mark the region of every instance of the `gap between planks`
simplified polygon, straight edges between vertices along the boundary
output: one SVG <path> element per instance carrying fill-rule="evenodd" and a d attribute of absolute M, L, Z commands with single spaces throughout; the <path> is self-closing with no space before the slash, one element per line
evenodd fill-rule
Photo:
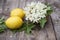
<path fill-rule="evenodd" d="M 47 2 L 53 6 L 53 10 L 54 10 L 52 15 L 51 13 L 51 16 L 54 28 L 55 32 L 56 40 L 60 40 L 60 1 L 58 0 L 47 0 Z"/>

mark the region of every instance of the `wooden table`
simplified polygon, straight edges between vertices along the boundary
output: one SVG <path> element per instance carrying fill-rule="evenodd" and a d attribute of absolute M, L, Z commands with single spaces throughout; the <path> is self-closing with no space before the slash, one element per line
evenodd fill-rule
<path fill-rule="evenodd" d="M 52 5 L 53 9 L 53 12 L 49 18 L 48 16 L 48 20 L 47 24 L 46 24 L 44 29 L 38 29 L 38 27 L 34 30 L 31 31 L 33 32 L 29 35 L 27 35 L 24 31 L 22 32 L 18 32 L 14 34 L 15 33 L 13 33 L 9 30 L 5 31 L 4 33 L 0 33 L 0 40 L 60 40 L 60 1 L 58 0 L 0 0 L 0 17 L 3 16 L 5 16 L 7 18 L 9 16 L 6 16 L 10 14 L 8 13 L 13 9 L 19 7 L 17 8 L 22 8 L 28 3 L 33 2 L 31 1 L 36 1 L 36 2 L 40 1 L 44 3 L 46 2 Z"/>

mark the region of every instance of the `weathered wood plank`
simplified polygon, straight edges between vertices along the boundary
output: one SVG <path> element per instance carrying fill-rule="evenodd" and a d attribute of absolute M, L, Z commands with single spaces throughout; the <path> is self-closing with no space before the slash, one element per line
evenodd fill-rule
<path fill-rule="evenodd" d="M 19 0 L 7 0 L 6 7 L 5 5 L 5 10 L 8 10 L 8 8 L 10 12 L 11 10 L 18 7 L 18 4 Z"/>
<path fill-rule="evenodd" d="M 56 36 L 55 31 L 53 24 L 53 23 L 48 22 L 50 23 L 46 25 L 49 27 L 46 28 L 48 35 L 49 40 L 56 40 Z M 54 5 L 53 6 L 54 2 L 58 1 L 56 0 L 46 0 L 46 3 L 48 3 L 52 5 L 53 7 Z M 49 21 L 53 22 L 52 21 L 51 18 Z M 50 26 L 47 25 L 51 24 L 50 25 Z"/>
<path fill-rule="evenodd" d="M 8 30 L 6 34 L 6 40 L 18 40 L 17 35 L 19 34 L 15 33 L 14 33 L 10 30 Z"/>
<path fill-rule="evenodd" d="M 8 1 L 4 4 L 6 4 L 4 7 L 4 15 L 9 15 L 11 10 L 15 8 L 18 8 L 18 4 L 19 0 L 18 1 L 16 0 L 5 0 Z"/>
<path fill-rule="evenodd" d="M 52 6 L 53 4 L 53 10 L 54 10 L 52 15 L 51 13 L 51 16 L 53 24 L 55 30 L 56 40 L 60 40 L 60 3 L 59 5 L 60 1 L 60 0 L 53 0 L 55 1 L 51 0 L 47 0 L 47 2 L 51 4 Z"/>
<path fill-rule="evenodd" d="M 48 37 L 49 40 L 56 40 L 56 39 L 53 27 L 50 15 L 48 18 L 47 16 L 48 20 L 47 23 L 45 27 Z"/>
<path fill-rule="evenodd" d="M 33 35 L 35 36 L 35 40 L 48 40 L 47 34 L 45 28 L 43 29 L 37 30 L 39 29 L 35 30 L 34 31 Z"/>
<path fill-rule="evenodd" d="M 4 0 L 0 0 L 0 15 L 2 12 L 2 8 Z"/>
<path fill-rule="evenodd" d="M 58 40 L 60 40 L 60 9 L 53 9 L 55 10 L 52 15 L 51 15 L 54 27 L 57 39 Z"/>
<path fill-rule="evenodd" d="M 28 0 L 19 0 L 19 6 L 18 7 L 23 9 L 26 4 L 26 1 Z"/>
<path fill-rule="evenodd" d="M 6 32 L 2 32 L 4 33 L 0 33 L 0 40 L 6 40 Z"/>

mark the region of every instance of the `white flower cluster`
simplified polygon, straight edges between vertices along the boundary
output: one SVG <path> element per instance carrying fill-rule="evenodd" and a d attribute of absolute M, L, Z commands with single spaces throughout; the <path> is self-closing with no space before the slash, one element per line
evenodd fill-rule
<path fill-rule="evenodd" d="M 25 11 L 25 20 L 29 20 L 34 23 L 37 22 L 37 24 L 40 19 L 41 21 L 41 18 L 45 18 L 47 16 L 45 15 L 47 12 L 47 6 L 44 4 L 40 2 L 36 3 L 37 2 L 31 2 L 29 5 L 28 3 L 24 9 Z"/>

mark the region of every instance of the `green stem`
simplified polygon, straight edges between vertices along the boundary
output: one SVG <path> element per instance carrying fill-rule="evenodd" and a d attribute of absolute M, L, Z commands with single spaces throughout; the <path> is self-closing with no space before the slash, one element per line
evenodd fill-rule
<path fill-rule="evenodd" d="M 27 29 L 26 27 L 27 30 L 27 34 L 28 32 L 28 20 L 27 23 Z"/>

